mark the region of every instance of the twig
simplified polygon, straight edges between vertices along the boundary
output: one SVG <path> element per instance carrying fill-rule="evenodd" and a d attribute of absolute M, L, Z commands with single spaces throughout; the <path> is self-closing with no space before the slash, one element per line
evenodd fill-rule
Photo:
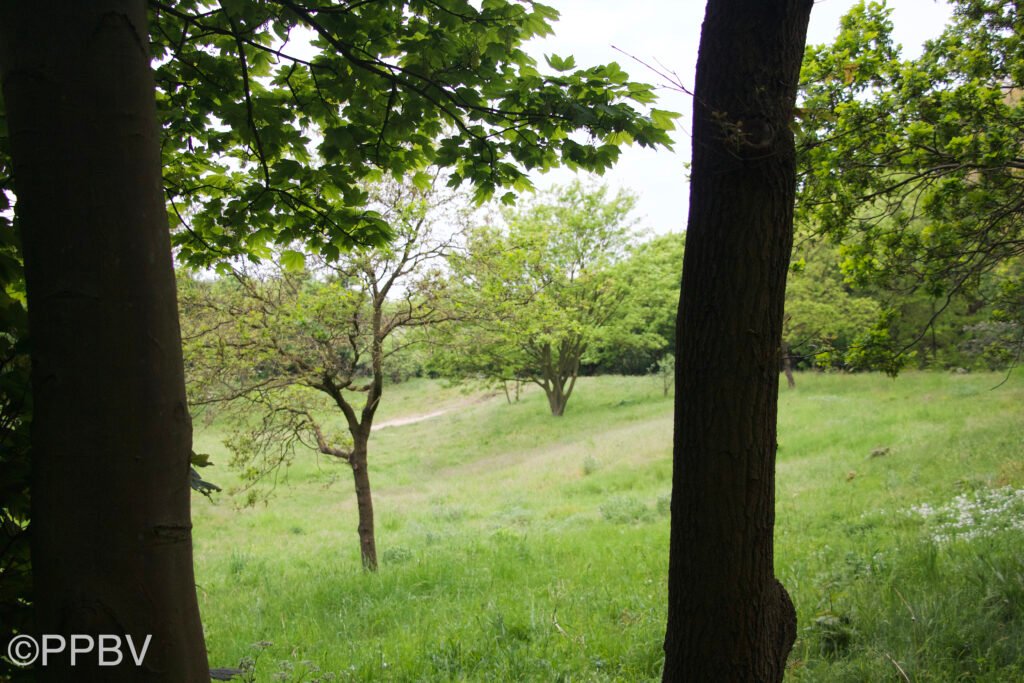
<path fill-rule="evenodd" d="M 660 69 L 653 66 L 641 59 L 612 44 L 611 48 L 617 51 L 635 61 L 663 79 L 667 84 L 668 87 L 678 90 L 687 95 L 695 97 L 694 93 L 683 84 L 681 78 L 674 72 L 668 70 L 663 67 Z"/>
<path fill-rule="evenodd" d="M 906 607 L 910 613 L 912 621 L 917 622 L 916 614 L 909 603 L 894 585 L 893 590 Z"/>
<path fill-rule="evenodd" d="M 901 676 L 907 683 L 911 683 L 911 680 L 907 674 L 897 661 L 887 653 L 884 653 L 885 655 L 892 663 L 896 668 Z"/>

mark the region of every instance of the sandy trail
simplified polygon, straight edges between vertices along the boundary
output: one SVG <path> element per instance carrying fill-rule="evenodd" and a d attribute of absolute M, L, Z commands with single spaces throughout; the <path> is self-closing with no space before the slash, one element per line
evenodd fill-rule
<path fill-rule="evenodd" d="M 395 427 L 413 424 L 435 418 L 467 407 L 472 405 L 481 403 L 498 395 L 498 392 L 488 392 L 475 396 L 471 396 L 432 412 L 401 417 L 382 421 L 373 425 L 372 431 L 376 431 L 384 428 Z"/>
<path fill-rule="evenodd" d="M 376 431 L 384 428 L 402 426 L 416 423 L 441 416 L 454 410 L 459 406 L 454 406 L 424 414 L 414 415 L 383 421 L 373 425 L 372 431 Z"/>

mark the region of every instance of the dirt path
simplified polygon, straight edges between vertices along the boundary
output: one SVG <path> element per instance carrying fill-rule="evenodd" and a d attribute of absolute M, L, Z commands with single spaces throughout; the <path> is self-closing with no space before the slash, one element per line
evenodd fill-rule
<path fill-rule="evenodd" d="M 373 425 L 372 431 L 376 431 L 384 428 L 401 426 L 413 424 L 435 418 L 466 407 L 483 402 L 498 395 L 498 392 L 489 392 L 481 395 L 473 396 L 463 400 L 458 401 L 441 409 L 427 413 L 400 417 L 382 421 Z"/>
<path fill-rule="evenodd" d="M 376 431 L 382 429 L 390 427 L 402 426 L 416 423 L 444 415 L 458 408 L 460 406 L 454 406 L 429 413 L 409 416 L 383 421 L 373 425 L 372 431 Z"/>

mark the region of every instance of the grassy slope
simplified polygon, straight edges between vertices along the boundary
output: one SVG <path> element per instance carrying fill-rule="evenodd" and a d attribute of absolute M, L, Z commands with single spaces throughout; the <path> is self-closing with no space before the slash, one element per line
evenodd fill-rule
<path fill-rule="evenodd" d="M 344 680 L 442 680 L 641 681 L 659 677 L 663 636 L 671 458 L 671 406 L 652 377 L 583 379 L 563 419 L 546 416 L 543 396 L 535 390 L 510 407 L 501 396 L 467 396 L 427 381 L 391 387 L 383 400 L 380 421 L 452 407 L 445 416 L 377 432 L 370 444 L 382 570 L 371 577 L 360 572 L 350 474 L 335 463 L 298 458 L 268 506 L 236 511 L 229 499 L 195 502 L 196 550 L 201 602 L 213 664 L 234 665 L 259 640 L 274 642 L 259 657 L 260 680 L 269 680 L 283 659 L 294 663 L 296 680 L 309 661 Z M 962 492 L 1008 484 L 1024 489 L 1024 381 L 1017 379 L 992 392 L 1000 377 L 909 374 L 895 381 L 876 376 L 801 376 L 798 389 L 781 393 L 777 570 L 798 608 L 801 630 L 790 664 L 790 678 L 798 681 L 955 680 L 1012 680 L 1024 675 L 1024 565 L 1018 549 L 1024 534 L 1012 530 L 993 536 L 936 545 L 924 523 L 904 512 L 914 503 L 943 504 Z M 217 445 L 224 433 L 209 427 L 197 434 L 197 446 L 226 462 Z M 215 481 L 231 483 L 223 466 L 209 475 Z M 889 447 L 887 456 L 870 457 L 877 447 Z"/>

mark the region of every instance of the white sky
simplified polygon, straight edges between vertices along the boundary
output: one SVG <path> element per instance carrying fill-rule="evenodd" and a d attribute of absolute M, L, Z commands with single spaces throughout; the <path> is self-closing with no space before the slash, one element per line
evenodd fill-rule
<path fill-rule="evenodd" d="M 530 44 L 527 49 L 543 64 L 543 54 L 573 55 L 579 68 L 616 60 L 630 75 L 632 80 L 657 83 L 657 76 L 614 49 L 613 45 L 646 62 L 676 73 L 688 88 L 692 88 L 705 2 L 695 0 L 544 0 L 562 13 L 554 35 Z M 673 135 L 676 142 L 674 151 L 651 151 L 633 147 L 625 149 L 619 163 L 602 178 L 609 186 L 630 188 L 640 196 L 637 213 L 642 225 L 659 232 L 681 231 L 685 226 L 688 203 L 688 188 L 683 165 L 690 155 L 689 120 L 692 103 L 687 95 L 663 88 L 657 107 L 684 113 Z M 905 55 L 917 55 L 924 41 L 940 33 L 952 11 L 944 0 L 888 0 L 893 10 L 894 40 L 903 46 Z M 808 44 L 829 43 L 837 31 L 840 17 L 854 4 L 854 0 L 817 0 L 811 16 Z M 555 182 L 564 183 L 572 177 L 569 171 L 556 171 L 534 179 L 540 188 Z"/>

